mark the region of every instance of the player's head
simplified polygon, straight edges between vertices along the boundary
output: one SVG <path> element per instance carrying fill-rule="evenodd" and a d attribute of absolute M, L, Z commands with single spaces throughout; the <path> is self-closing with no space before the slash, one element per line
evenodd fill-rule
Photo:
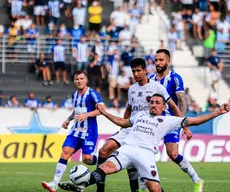
<path fill-rule="evenodd" d="M 160 49 L 156 51 L 155 60 L 156 65 L 156 69 L 157 73 L 162 73 L 166 70 L 168 69 L 168 65 L 170 64 L 170 52 L 166 49 Z"/>
<path fill-rule="evenodd" d="M 154 94 L 151 98 L 149 104 L 149 106 L 150 114 L 155 116 L 158 115 L 162 115 L 162 113 L 165 109 L 166 111 L 166 102 L 164 98 L 161 94 Z"/>
<path fill-rule="evenodd" d="M 86 88 L 87 86 L 88 79 L 87 77 L 87 73 L 84 71 L 82 70 L 78 70 L 74 72 L 74 83 L 78 90 L 82 90 Z"/>
<path fill-rule="evenodd" d="M 212 56 L 216 56 L 217 54 L 216 50 L 214 48 L 212 51 Z"/>
<path fill-rule="evenodd" d="M 139 82 L 143 80 L 145 78 L 146 78 L 147 71 L 146 67 L 146 63 L 144 59 L 142 58 L 133 58 L 135 59 L 131 60 L 130 64 L 134 78 L 137 82 Z"/>

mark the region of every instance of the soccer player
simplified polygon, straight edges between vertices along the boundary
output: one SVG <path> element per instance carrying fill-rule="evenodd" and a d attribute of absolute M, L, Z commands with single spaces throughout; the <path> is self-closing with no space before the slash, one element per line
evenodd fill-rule
<path fill-rule="evenodd" d="M 163 95 L 167 103 L 177 116 L 181 115 L 179 109 L 173 101 L 169 96 L 166 90 L 162 85 L 158 83 L 153 80 L 148 79 L 147 74 L 146 63 L 144 59 L 140 58 L 134 58 L 130 63 L 133 75 L 136 81 L 137 82 L 130 87 L 128 93 L 128 105 L 126 109 L 124 114 L 124 118 L 128 118 L 134 116 L 137 112 L 142 111 L 147 111 L 148 107 L 149 101 L 152 95 L 156 93 Z M 110 137 L 99 151 L 98 164 L 99 165 L 103 163 L 109 155 L 122 145 L 125 138 L 128 134 L 131 128 L 129 129 L 122 129 L 111 137 Z M 129 169 L 128 173 L 130 181 L 130 187 L 132 192 L 136 192 L 138 189 L 138 177 L 137 172 L 133 169 Z M 102 182 L 98 184 L 97 192 L 104 192 L 104 182 L 102 179 Z"/>
<path fill-rule="evenodd" d="M 170 60 L 170 52 L 166 49 L 160 49 L 156 51 L 156 69 L 157 73 L 149 78 L 152 79 L 158 82 L 164 86 L 172 99 L 178 106 L 184 117 L 186 114 L 186 103 L 184 93 L 184 87 L 183 80 L 180 75 L 176 73 L 169 70 Z M 179 154 L 178 150 L 179 146 L 178 144 L 180 139 L 180 129 L 178 129 L 171 132 L 169 132 L 164 138 L 164 142 L 166 146 L 166 150 L 168 155 L 171 159 L 174 162 L 179 165 L 180 168 L 186 173 L 190 176 L 194 184 L 194 192 L 199 192 L 201 187 L 203 187 L 204 181 L 200 179 L 196 172 L 190 163 L 183 156 Z M 173 111 L 169 108 L 168 111 L 171 115 L 175 115 Z M 141 189 L 145 187 L 141 186 L 140 186 Z"/>
<path fill-rule="evenodd" d="M 71 120 L 75 121 L 69 133 L 64 142 L 60 159 L 56 166 L 56 170 L 54 176 L 53 181 L 48 183 L 43 181 L 42 184 L 43 188 L 44 188 L 51 192 L 56 192 L 58 185 L 66 170 L 68 160 L 71 156 L 73 154 L 80 149 L 82 149 L 82 158 L 84 163 L 90 165 L 94 165 L 97 161 L 97 157 L 91 154 L 94 152 L 98 136 L 98 128 L 96 118 L 96 116 L 100 114 L 96 108 L 96 104 L 103 103 L 98 93 L 92 89 L 87 86 L 87 74 L 83 71 L 76 71 L 74 74 L 74 83 L 78 90 L 73 93 L 73 98 L 74 110 L 68 118 L 63 122 L 62 127 L 66 130 Z"/>
<path fill-rule="evenodd" d="M 230 111 L 230 105 L 226 104 L 223 104 L 220 109 L 214 112 L 193 118 L 169 116 L 162 116 L 164 110 L 166 110 L 166 102 L 163 95 L 155 94 L 151 97 L 149 104 L 149 112 L 139 112 L 127 119 L 114 116 L 106 111 L 104 106 L 99 104 L 97 107 L 101 114 L 118 126 L 125 127 L 133 126 L 130 132 L 124 140 L 124 144 L 120 148 L 110 155 L 106 162 L 102 164 L 94 171 L 90 175 L 90 179 L 88 182 L 87 186 L 71 184 L 72 183 L 59 183 L 60 188 L 74 191 L 77 189 L 83 189 L 88 186 L 99 182 L 108 174 L 112 174 L 118 172 L 123 169 L 134 167 L 138 170 L 140 179 L 146 183 L 147 187 L 150 192 L 159 192 L 163 191 L 160 186 L 160 181 L 155 159 L 155 155 L 159 150 L 159 141 L 169 132 L 181 128 L 193 125 L 198 125 Z M 203 192 L 203 190 L 199 191 Z"/>

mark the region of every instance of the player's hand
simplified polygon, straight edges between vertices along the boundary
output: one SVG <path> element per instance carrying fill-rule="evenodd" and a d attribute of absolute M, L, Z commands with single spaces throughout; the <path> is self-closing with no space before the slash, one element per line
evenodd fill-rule
<path fill-rule="evenodd" d="M 220 114 L 224 114 L 229 112 L 230 110 L 230 105 L 226 103 L 225 103 L 223 104 L 222 104 L 218 111 Z"/>
<path fill-rule="evenodd" d="M 67 129 L 70 122 L 68 119 L 67 120 L 63 122 L 62 127 L 62 128 Z"/>
<path fill-rule="evenodd" d="M 74 121 L 81 122 L 88 118 L 88 115 L 83 113 L 80 114 L 77 115 L 77 117 L 76 115 L 74 119 L 76 120 Z"/>
<path fill-rule="evenodd" d="M 102 115 L 105 111 L 105 105 L 103 104 L 97 104 L 96 107 L 99 111 Z"/>
<path fill-rule="evenodd" d="M 187 140 L 190 140 L 193 136 L 193 134 L 189 128 L 190 127 L 185 127 L 182 132 L 182 136 L 186 135 L 187 136 Z"/>

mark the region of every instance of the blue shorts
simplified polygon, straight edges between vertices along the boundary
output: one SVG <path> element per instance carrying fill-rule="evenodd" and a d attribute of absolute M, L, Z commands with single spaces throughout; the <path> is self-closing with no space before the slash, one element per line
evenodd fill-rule
<path fill-rule="evenodd" d="M 164 138 L 164 143 L 178 143 L 180 139 L 180 130 L 182 129 L 177 129 L 175 130 L 174 130 L 168 133 Z"/>
<path fill-rule="evenodd" d="M 73 135 L 68 135 L 65 140 L 62 147 L 70 147 L 75 149 L 75 151 L 79 151 L 77 150 L 82 149 L 82 154 L 86 154 L 91 155 L 94 151 L 96 146 L 97 138 L 98 137 L 94 138 L 88 138 L 82 139 L 77 137 L 71 136 Z"/>

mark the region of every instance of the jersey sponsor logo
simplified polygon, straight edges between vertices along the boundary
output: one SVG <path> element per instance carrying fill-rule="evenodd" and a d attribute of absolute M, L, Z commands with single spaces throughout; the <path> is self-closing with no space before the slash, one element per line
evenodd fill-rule
<path fill-rule="evenodd" d="M 146 91 L 147 95 L 149 93 L 154 93 L 151 91 Z"/>
<path fill-rule="evenodd" d="M 138 105 L 137 106 L 133 106 L 132 108 L 132 112 L 135 111 L 147 111 L 148 110 L 148 106 L 144 106 Z"/>
<path fill-rule="evenodd" d="M 136 91 L 131 91 L 131 94 L 134 94 L 135 92 Z"/>
<path fill-rule="evenodd" d="M 138 92 L 138 97 L 142 97 L 143 96 L 142 92 Z"/>
<path fill-rule="evenodd" d="M 92 145 L 90 146 L 94 145 L 94 142 L 90 141 L 85 141 L 85 145 Z"/>
<path fill-rule="evenodd" d="M 145 133 L 151 136 L 154 136 L 155 134 L 152 129 L 152 128 L 147 127 L 138 125 L 134 127 L 133 131 L 137 131 L 140 132 Z"/>
<path fill-rule="evenodd" d="M 153 126 L 157 128 L 159 124 L 154 122 L 152 122 L 148 120 L 142 119 L 143 118 L 139 119 L 138 119 L 136 123 L 144 123 L 144 124 Z"/>

